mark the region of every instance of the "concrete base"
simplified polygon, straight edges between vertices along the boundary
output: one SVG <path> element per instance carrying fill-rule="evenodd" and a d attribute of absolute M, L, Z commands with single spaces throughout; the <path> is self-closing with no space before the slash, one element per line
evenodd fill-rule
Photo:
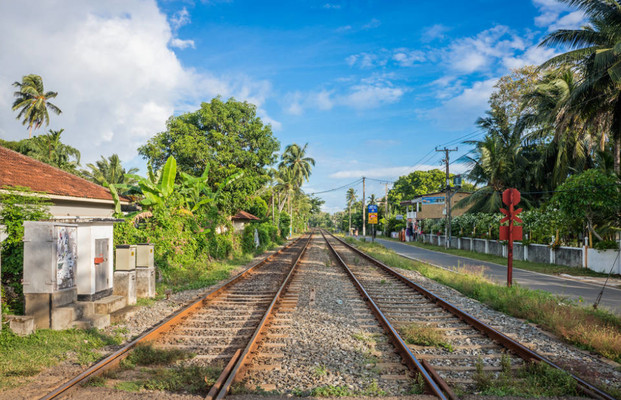
<path fill-rule="evenodd" d="M 91 328 L 102 329 L 109 326 L 111 322 L 110 315 L 108 314 L 93 314 L 95 315 L 86 318 L 74 321 L 71 323 L 71 327 L 81 329 L 89 329 Z"/>
<path fill-rule="evenodd" d="M 137 297 L 136 296 L 136 270 L 130 271 L 114 271 L 114 295 L 119 296 L 125 297 L 127 301 L 127 305 L 131 305 L 136 304 Z"/>
<path fill-rule="evenodd" d="M 110 314 L 120 309 L 124 308 L 127 304 L 127 298 L 123 296 L 117 295 L 113 295 L 97 301 L 93 303 L 94 305 L 94 309 L 96 314 Z"/>
<path fill-rule="evenodd" d="M 97 292 L 93 294 L 78 294 L 78 301 L 90 302 L 98 300 L 111 295 L 113 294 L 113 288 L 110 288 Z"/>
<path fill-rule="evenodd" d="M 16 334 L 20 336 L 27 336 L 34 332 L 35 328 L 35 321 L 34 317 L 30 316 L 6 316 L 9 320 L 9 326 L 12 331 Z"/>
<path fill-rule="evenodd" d="M 136 294 L 138 298 L 154 298 L 156 294 L 155 285 L 155 268 L 141 268 L 136 268 Z"/>
<path fill-rule="evenodd" d="M 77 288 L 73 288 L 53 293 L 25 293 L 25 314 L 34 318 L 34 324 L 36 329 L 47 329 L 52 328 L 55 310 L 72 303 L 77 300 Z M 63 310 L 57 314 L 62 320 Z"/>

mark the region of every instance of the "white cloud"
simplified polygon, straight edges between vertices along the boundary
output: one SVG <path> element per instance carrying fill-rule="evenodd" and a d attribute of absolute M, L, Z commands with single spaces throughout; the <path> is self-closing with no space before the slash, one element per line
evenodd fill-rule
<path fill-rule="evenodd" d="M 430 42 L 436 39 L 442 39 L 446 36 L 444 34 L 451 29 L 441 24 L 436 24 L 432 26 L 424 29 L 422 35 L 421 40 L 424 42 Z"/>
<path fill-rule="evenodd" d="M 15 117 L 8 104 L 12 103 L 13 93 L 12 83 L 27 74 L 34 73 L 42 76 L 46 89 L 59 92 L 54 102 L 64 111 L 61 115 L 51 115 L 50 129 L 64 128 L 63 141 L 79 149 L 84 163 L 118 152 L 122 160 L 132 159 L 136 154 L 136 149 L 155 133 L 164 130 L 167 118 L 175 112 L 195 110 L 202 101 L 208 101 L 216 95 L 246 100 L 257 105 L 259 115 L 277 129 L 280 124 L 270 119 L 261 108 L 272 88 L 268 81 L 257 81 L 245 76 L 214 76 L 208 72 L 200 73 L 183 67 L 169 46 L 173 46 L 173 33 L 167 18 L 159 9 L 155 1 L 133 0 L 114 2 L 67 0 L 62 8 L 52 3 L 12 2 L 0 2 L 0 86 L 0 130 L 3 139 L 14 140 L 27 137 L 27 131 Z M 48 128 L 43 128 L 35 133 L 42 134 Z M 28 43 L 27 47 L 16 43 Z"/>
<path fill-rule="evenodd" d="M 189 48 L 187 47 L 195 48 L 195 44 L 193 40 L 184 40 L 177 38 L 173 38 L 170 42 L 170 46 L 177 48 L 182 49 Z"/>
<path fill-rule="evenodd" d="M 377 67 L 385 67 L 389 62 L 402 67 L 411 67 L 416 63 L 426 61 L 426 57 L 423 51 L 404 48 L 398 48 L 390 50 L 384 49 L 374 52 L 364 52 L 348 56 L 345 60 L 349 66 L 356 66 L 363 69 L 367 69 Z"/>
<path fill-rule="evenodd" d="M 329 110 L 336 106 L 344 106 L 360 110 L 374 108 L 399 101 L 406 92 L 406 88 L 396 86 L 385 77 L 373 77 L 363 79 L 349 86 L 341 91 L 323 89 L 317 92 L 312 91 L 307 93 L 296 91 L 285 96 L 284 108 L 286 112 L 295 115 L 301 115 L 305 109 L 310 108 L 322 110 Z"/>
<path fill-rule="evenodd" d="M 481 32 L 475 37 L 458 39 L 453 42 L 446 52 L 445 61 L 448 64 L 449 68 L 462 73 L 482 72 L 490 69 L 496 60 L 513 55 L 517 51 L 524 50 L 526 47 L 524 40 L 512 32 L 507 26 L 497 25 L 497 26 Z"/>
<path fill-rule="evenodd" d="M 547 28 L 548 31 L 553 31 L 559 29 L 576 29 L 586 24 L 587 20 L 583 12 L 579 10 L 575 10 L 568 6 L 556 0 L 533 0 L 533 3 L 540 13 L 535 19 L 535 25 L 539 27 Z"/>
<path fill-rule="evenodd" d="M 189 13 L 185 7 L 184 8 L 178 11 L 171 16 L 170 19 L 171 26 L 173 30 L 177 30 L 182 26 L 190 23 L 191 21 Z"/>
<path fill-rule="evenodd" d="M 366 30 L 370 29 L 379 28 L 377 27 L 381 26 L 381 21 L 375 18 L 372 18 L 367 24 L 363 25 L 362 29 Z"/>
<path fill-rule="evenodd" d="M 535 46 L 531 46 L 522 54 L 503 58 L 502 62 L 504 66 L 510 69 L 514 69 L 523 67 L 527 65 L 539 65 L 556 55 L 555 50 L 550 48 Z"/>
<path fill-rule="evenodd" d="M 327 3 L 322 6 L 325 9 L 341 9 L 341 5 L 337 4 Z"/>
<path fill-rule="evenodd" d="M 472 128 L 477 118 L 481 116 L 488 107 L 488 100 L 498 79 L 492 78 L 482 81 L 477 81 L 471 86 L 462 91 L 459 95 L 453 97 L 446 101 L 439 107 L 426 110 L 418 110 L 419 117 L 432 120 L 439 128 L 450 130 L 467 129 Z"/>

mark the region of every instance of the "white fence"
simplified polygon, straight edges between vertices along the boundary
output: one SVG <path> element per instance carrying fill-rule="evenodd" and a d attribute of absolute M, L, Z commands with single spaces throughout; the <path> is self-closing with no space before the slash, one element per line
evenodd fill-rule
<path fill-rule="evenodd" d="M 534 262 L 555 264 L 573 267 L 588 268 L 597 272 L 607 273 L 612 269 L 613 273 L 621 274 L 621 257 L 618 250 L 596 250 L 591 248 L 587 249 L 583 247 L 568 247 L 562 246 L 554 249 L 547 245 L 531 244 L 525 246 L 520 242 L 514 242 L 514 259 Z M 507 245 L 497 240 L 480 239 L 463 237 L 461 238 L 451 237 L 449 248 L 467 250 L 487 254 L 493 254 L 507 258 Z M 446 247 L 446 240 L 443 235 L 421 234 L 423 242 Z"/>

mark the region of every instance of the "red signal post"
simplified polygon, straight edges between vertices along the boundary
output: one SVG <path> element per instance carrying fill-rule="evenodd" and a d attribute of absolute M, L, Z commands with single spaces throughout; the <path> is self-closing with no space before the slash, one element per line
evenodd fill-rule
<path fill-rule="evenodd" d="M 508 206 L 509 210 L 501 208 L 500 210 L 505 216 L 500 222 L 501 224 L 508 221 L 509 222 L 508 226 L 500 225 L 500 240 L 508 240 L 508 258 L 507 286 L 511 288 L 512 282 L 513 250 L 513 240 L 522 240 L 522 226 L 514 226 L 514 222 L 522 223 L 522 220 L 517 216 L 522 210 L 522 208 L 516 209 L 514 208 L 520 201 L 520 192 L 516 189 L 508 189 L 503 192 L 502 199 L 503 203 Z"/>

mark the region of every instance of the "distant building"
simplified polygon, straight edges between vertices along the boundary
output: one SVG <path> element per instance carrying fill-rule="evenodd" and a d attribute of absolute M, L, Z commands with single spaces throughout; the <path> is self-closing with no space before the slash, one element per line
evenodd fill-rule
<path fill-rule="evenodd" d="M 233 232 L 242 232 L 246 224 L 254 221 L 258 221 L 261 219 L 245 211 L 240 211 L 230 218 L 233 224 Z"/>
<path fill-rule="evenodd" d="M 106 188 L 82 178 L 4 147 L 0 146 L 0 191 L 5 187 L 26 187 L 35 192 L 42 192 L 53 203 L 49 210 L 54 219 L 81 218 L 102 218 L 111 217 L 114 212 L 114 202 L 110 191 Z M 121 205 L 129 205 L 129 199 L 121 197 Z"/>
<path fill-rule="evenodd" d="M 445 218 L 446 200 L 446 192 L 436 192 L 415 197 L 415 198 L 399 203 L 403 206 L 407 206 L 407 219 L 408 223 L 413 223 L 425 219 L 438 219 Z M 470 207 L 459 208 L 455 208 L 455 204 L 465 198 L 469 197 L 472 193 L 464 192 L 457 192 L 452 195 L 451 200 L 451 217 L 463 215 Z"/>

